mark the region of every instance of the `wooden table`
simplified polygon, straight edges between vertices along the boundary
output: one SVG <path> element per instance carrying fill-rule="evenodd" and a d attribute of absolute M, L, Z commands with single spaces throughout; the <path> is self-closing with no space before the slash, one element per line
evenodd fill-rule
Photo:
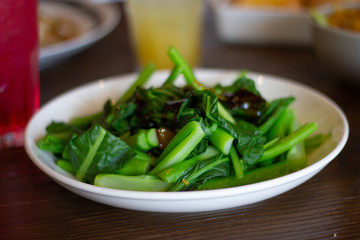
<path fill-rule="evenodd" d="M 337 78 L 319 63 L 310 47 L 258 46 L 231 46 L 223 44 L 215 34 L 212 15 L 210 11 L 206 16 L 202 67 L 213 68 L 246 69 L 286 77 L 313 87 L 321 91 L 337 102 L 347 115 L 350 125 L 350 136 L 347 144 L 339 156 L 317 175 L 302 185 L 282 195 L 252 205 L 221 211 L 179 214 L 141 212 L 111 207 L 91 201 L 74 194 L 57 184 L 35 166 L 22 148 L 18 148 L 0 151 L 1 166 L 0 189 L 0 239 L 229 239 L 360 239 L 360 131 L 359 98 L 360 88 L 345 84 L 341 78 Z M 54 67 L 41 71 L 41 104 L 45 103 L 57 95 L 76 86 L 101 78 L 131 72 L 135 69 L 133 54 L 130 47 L 125 19 L 123 18 L 118 27 L 109 35 L 89 49 Z"/>

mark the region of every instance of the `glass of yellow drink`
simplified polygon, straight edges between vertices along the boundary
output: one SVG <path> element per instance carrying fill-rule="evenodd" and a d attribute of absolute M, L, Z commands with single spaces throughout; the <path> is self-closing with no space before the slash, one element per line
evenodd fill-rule
<path fill-rule="evenodd" d="M 126 5 L 129 27 L 131 34 L 133 46 L 135 51 L 138 63 L 141 67 L 151 62 L 155 64 L 158 69 L 172 68 L 173 64 L 167 55 L 167 51 L 171 45 L 178 49 L 190 66 L 195 67 L 199 64 L 201 56 L 202 22 L 203 8 L 203 0 L 127 0 Z"/>

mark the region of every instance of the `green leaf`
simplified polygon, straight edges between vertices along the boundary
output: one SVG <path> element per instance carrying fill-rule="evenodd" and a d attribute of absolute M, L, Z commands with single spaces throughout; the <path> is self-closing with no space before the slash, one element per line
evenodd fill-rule
<path fill-rule="evenodd" d="M 213 122 L 217 122 L 219 117 L 218 105 L 218 101 L 217 97 L 213 93 L 208 90 L 204 90 L 202 91 L 196 91 L 195 95 L 192 97 L 196 98 L 197 105 L 203 116 L 207 118 L 211 121 Z"/>
<path fill-rule="evenodd" d="M 202 161 L 197 164 L 183 177 L 181 181 L 180 181 L 169 189 L 169 191 L 175 191 L 190 190 L 210 179 L 222 176 L 228 176 L 230 171 L 229 162 L 229 158 L 221 156 L 210 159 Z"/>
<path fill-rule="evenodd" d="M 93 182 L 94 177 L 99 173 L 114 173 L 120 168 L 124 160 L 131 158 L 136 155 L 135 151 L 131 149 L 128 145 L 119 138 L 111 134 L 99 126 L 95 126 L 80 136 L 70 140 L 69 145 L 68 154 L 73 166 L 74 171 L 76 172 L 76 176 L 80 181 Z"/>
<path fill-rule="evenodd" d="M 214 87 L 214 91 L 218 94 L 232 93 L 236 93 L 238 91 L 245 91 L 253 94 L 257 96 L 261 97 L 261 95 L 259 91 L 257 90 L 255 82 L 251 79 L 247 77 L 243 74 L 241 74 L 231 85 L 227 86 L 223 86 L 220 84 L 219 84 Z"/>
<path fill-rule="evenodd" d="M 63 133 L 61 134 L 67 133 L 71 135 L 76 132 L 77 133 L 83 132 L 84 130 L 84 129 L 78 126 L 71 125 L 64 122 L 60 122 L 52 121 L 46 128 L 47 133 L 50 134 L 56 134 Z"/>
<path fill-rule="evenodd" d="M 37 144 L 40 149 L 47 151 L 49 151 L 55 154 L 61 154 L 64 150 L 68 142 L 68 139 L 65 139 L 61 137 L 57 137 L 52 135 L 47 135 L 41 139 Z"/>
<path fill-rule="evenodd" d="M 242 138 L 241 135 L 238 139 L 238 143 L 237 143 L 236 147 L 238 151 L 242 156 L 247 165 L 252 165 L 254 164 L 263 156 L 264 152 L 264 146 L 266 138 L 260 135 L 256 135 L 250 136 L 245 134 Z"/>

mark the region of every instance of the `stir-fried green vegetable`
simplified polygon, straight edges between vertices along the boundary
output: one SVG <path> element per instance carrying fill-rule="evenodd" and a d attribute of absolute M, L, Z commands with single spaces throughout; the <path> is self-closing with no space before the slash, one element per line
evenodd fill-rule
<path fill-rule="evenodd" d="M 174 61 L 174 67 L 162 86 L 146 88 L 144 86 L 156 68 L 151 64 L 146 66 L 133 85 L 117 100 L 108 100 L 104 105 L 103 111 L 90 116 L 75 118 L 68 122 L 53 122 L 46 128 L 47 134 L 38 143 L 39 148 L 51 152 L 58 157 L 58 166 L 73 174 L 78 180 L 100 186 L 128 190 L 151 191 L 173 191 L 200 190 L 231 187 L 272 179 L 306 167 L 306 155 L 328 138 L 323 135 L 309 138 L 316 130 L 318 126 L 315 122 L 299 125 L 294 112 L 290 106 L 295 99 L 291 96 L 270 101 L 265 100 L 256 88 L 254 81 L 241 72 L 235 81 L 229 86 L 218 85 L 210 87 L 205 86 L 196 80 L 195 75 L 177 50 L 172 47 L 169 51 L 169 57 Z M 174 84 L 181 74 L 186 78 L 186 86 L 181 87 Z"/>

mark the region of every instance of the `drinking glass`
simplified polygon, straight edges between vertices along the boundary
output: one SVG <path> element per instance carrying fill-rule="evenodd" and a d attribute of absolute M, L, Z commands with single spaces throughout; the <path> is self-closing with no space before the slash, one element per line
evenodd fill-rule
<path fill-rule="evenodd" d="M 0 149 L 23 145 L 24 130 L 29 119 L 39 106 L 39 80 L 38 59 L 39 51 L 38 47 L 37 16 L 37 0 L 1 0 L 0 3 Z"/>
<path fill-rule="evenodd" d="M 203 10 L 203 0 L 127 0 L 126 7 L 130 32 L 134 49 L 138 63 L 142 67 L 150 62 L 155 63 L 157 68 L 172 68 L 173 64 L 167 55 L 167 51 L 170 46 L 174 46 L 183 56 L 190 66 L 195 67 L 200 63 L 201 53 L 202 26 Z"/>

